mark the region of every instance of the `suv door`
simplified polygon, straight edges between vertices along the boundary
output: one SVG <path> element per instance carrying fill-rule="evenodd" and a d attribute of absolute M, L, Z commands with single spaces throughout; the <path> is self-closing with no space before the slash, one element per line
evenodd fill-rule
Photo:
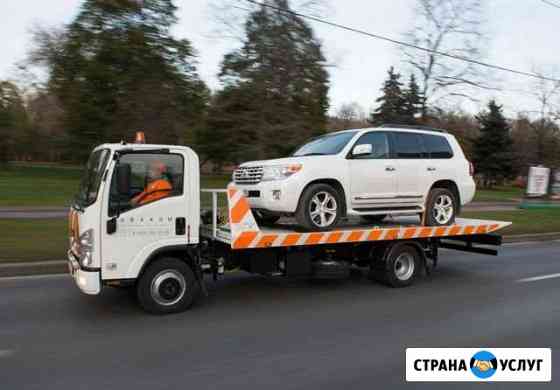
<path fill-rule="evenodd" d="M 391 156 L 389 134 L 386 132 L 375 131 L 363 134 L 353 146 L 348 156 L 348 161 L 350 184 L 350 202 L 353 209 L 365 209 L 377 206 L 395 198 L 396 194 L 397 186 L 395 167 L 396 163 Z M 372 146 L 372 152 L 366 155 L 354 156 L 352 152 L 356 146 L 368 144 Z"/>
<path fill-rule="evenodd" d="M 427 193 L 426 187 L 429 186 L 430 176 L 427 171 L 427 153 L 424 146 L 421 134 L 412 132 L 398 132 L 392 132 L 392 141 L 395 152 L 397 165 L 397 197 L 403 203 L 423 206 L 425 197 Z"/>
<path fill-rule="evenodd" d="M 456 166 L 450 161 L 454 156 L 453 151 L 445 136 L 430 134 L 422 134 L 423 141 L 426 149 L 429 155 L 429 159 L 427 163 L 427 170 L 431 179 L 431 183 L 434 183 L 439 180 L 449 180 L 456 177 Z"/>

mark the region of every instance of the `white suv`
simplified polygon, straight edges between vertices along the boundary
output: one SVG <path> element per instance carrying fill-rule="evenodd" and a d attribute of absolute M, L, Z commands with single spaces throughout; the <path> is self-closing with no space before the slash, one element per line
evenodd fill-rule
<path fill-rule="evenodd" d="M 298 149 L 291 157 L 281 159 L 249 162 L 243 164 L 232 174 L 237 187 L 244 191 L 257 218 L 262 223 L 274 223 L 283 215 L 295 216 L 299 224 L 309 230 L 327 230 L 337 225 L 344 216 L 357 215 L 372 223 L 379 222 L 389 215 L 420 215 L 425 225 L 436 226 L 452 224 L 461 206 L 471 201 L 475 193 L 472 164 L 466 159 L 455 137 L 441 130 L 416 127 L 394 126 L 355 130 L 350 130 L 329 134 L 312 140 Z"/>

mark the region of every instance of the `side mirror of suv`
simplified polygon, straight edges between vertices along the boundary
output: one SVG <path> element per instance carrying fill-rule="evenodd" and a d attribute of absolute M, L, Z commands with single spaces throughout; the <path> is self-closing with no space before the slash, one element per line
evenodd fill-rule
<path fill-rule="evenodd" d="M 369 155 L 373 153 L 373 146 L 370 144 L 363 144 L 355 146 L 352 152 L 352 156 L 356 157 L 357 156 Z"/>

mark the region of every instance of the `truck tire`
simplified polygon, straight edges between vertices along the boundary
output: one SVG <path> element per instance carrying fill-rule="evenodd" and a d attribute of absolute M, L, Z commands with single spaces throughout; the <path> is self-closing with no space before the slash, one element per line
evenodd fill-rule
<path fill-rule="evenodd" d="M 450 190 L 443 188 L 435 188 L 430 191 L 426 204 L 426 208 L 424 222 L 426 226 L 443 226 L 452 225 L 455 221 L 457 209 L 457 201 L 454 195 Z"/>
<path fill-rule="evenodd" d="M 403 243 L 399 243 L 391 247 L 386 254 L 384 259 L 377 261 L 372 264 L 371 275 L 374 279 L 395 288 L 400 288 L 408 286 L 412 284 L 421 270 L 422 258 L 418 250 L 414 245 Z"/>
<path fill-rule="evenodd" d="M 137 285 L 137 296 L 140 304 L 145 311 L 154 314 L 166 314 L 182 312 L 190 308 L 199 296 L 200 290 L 200 285 L 191 268 L 186 262 L 176 258 L 166 257 L 153 261 L 143 273 Z"/>
<path fill-rule="evenodd" d="M 313 184 L 307 187 L 301 196 L 296 213 L 296 219 L 299 225 L 310 231 L 324 231 L 335 227 L 338 223 L 342 215 L 343 209 L 343 204 L 344 200 L 337 190 L 328 184 L 318 183 L 320 184 Z"/>

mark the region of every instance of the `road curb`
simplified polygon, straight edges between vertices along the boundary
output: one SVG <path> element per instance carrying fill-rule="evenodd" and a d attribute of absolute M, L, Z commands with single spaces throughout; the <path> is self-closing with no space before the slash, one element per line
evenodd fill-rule
<path fill-rule="evenodd" d="M 36 262 L 8 263 L 0 264 L 0 278 L 6 277 L 25 276 L 59 274 L 63 274 L 68 272 L 67 261 L 46 261 Z M 560 240 L 560 232 L 556 232 L 552 233 L 528 234 L 504 236 L 503 241 L 505 243 L 515 243 L 537 241 L 549 241 Z"/>

